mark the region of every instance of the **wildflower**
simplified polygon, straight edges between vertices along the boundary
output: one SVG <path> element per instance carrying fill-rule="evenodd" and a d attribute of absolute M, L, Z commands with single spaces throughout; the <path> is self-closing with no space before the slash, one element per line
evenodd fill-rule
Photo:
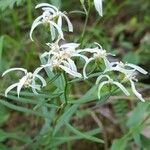
<path fill-rule="evenodd" d="M 117 62 L 111 62 L 113 63 L 109 63 L 109 70 L 107 67 L 108 71 L 111 70 L 118 71 L 124 73 L 125 75 L 127 70 L 130 71 L 131 69 L 131 73 L 133 69 L 134 69 L 143 74 L 147 74 L 148 72 L 142 68 L 134 64 L 129 63 Z"/>
<path fill-rule="evenodd" d="M 64 39 L 62 28 L 62 18 L 64 17 L 67 22 L 68 26 L 69 32 L 73 32 L 73 28 L 72 24 L 67 16 L 65 12 L 63 12 L 59 11 L 56 7 L 47 3 L 40 3 L 42 4 L 38 4 L 35 8 L 37 9 L 38 8 L 42 8 L 43 12 L 42 15 L 36 18 L 33 23 L 30 31 L 30 37 L 33 42 L 32 34 L 35 28 L 41 24 L 48 25 L 50 26 L 51 36 L 53 41 L 56 37 L 56 31 L 57 31 L 62 39 Z"/>
<path fill-rule="evenodd" d="M 109 84 L 113 84 L 117 86 L 128 96 L 131 95 L 129 93 L 124 86 L 120 83 L 116 81 L 112 81 L 114 80 L 112 79 L 107 75 L 101 75 L 97 78 L 96 82 L 97 86 L 99 83 L 98 90 L 98 98 L 100 99 L 101 98 L 100 93 L 101 90 L 104 85 Z M 106 78 L 109 80 L 105 81 L 104 81 L 100 83 L 100 82 L 102 78 Z"/>
<path fill-rule="evenodd" d="M 99 45 L 99 44 L 95 42 L 96 45 L 98 45 L 98 47 L 94 48 L 87 48 L 82 50 L 81 52 L 88 52 L 93 54 L 94 55 L 90 58 L 88 60 L 85 65 L 83 69 L 83 72 L 84 78 L 87 78 L 86 71 L 87 66 L 91 61 L 96 60 L 103 59 L 103 60 L 105 64 L 106 68 L 109 68 L 107 67 L 110 63 L 107 58 L 108 54 L 109 55 L 115 56 L 113 54 L 105 52 L 107 51 L 103 49 L 102 49 L 101 45 Z"/>
<path fill-rule="evenodd" d="M 140 93 L 136 90 L 135 86 L 135 82 L 137 82 L 138 81 L 136 77 L 136 69 L 131 70 L 133 71 L 127 72 L 126 72 L 125 76 L 124 81 L 129 81 L 130 82 L 132 91 L 137 97 L 138 98 L 143 102 L 145 102 L 145 101 Z M 143 73 L 146 73 L 145 70 L 142 70 Z"/>
<path fill-rule="evenodd" d="M 36 90 L 41 90 L 41 85 L 35 83 L 35 80 L 36 78 L 40 80 L 42 84 L 42 87 L 46 86 L 46 82 L 43 77 L 35 73 L 27 72 L 27 70 L 23 68 L 12 68 L 7 70 L 1 75 L 3 76 L 10 72 L 15 71 L 21 71 L 25 74 L 24 75 L 19 81 L 20 82 L 15 83 L 8 87 L 5 91 L 5 95 L 7 98 L 8 91 L 9 93 L 12 89 L 17 88 L 17 92 L 18 98 L 20 93 L 20 92 L 23 87 L 26 88 L 31 88 L 34 93 L 34 94 L 38 94 Z"/>
<path fill-rule="evenodd" d="M 110 71 L 117 71 L 123 73 L 125 76 L 123 82 L 128 81 L 130 82 L 131 86 L 131 88 L 133 92 L 140 100 L 144 102 L 145 101 L 140 93 L 136 90 L 135 86 L 135 82 L 139 81 L 136 78 L 136 73 L 137 71 L 143 74 L 147 74 L 148 72 L 142 68 L 134 64 L 129 63 L 125 63 L 125 64 L 122 62 L 113 62 L 111 63 L 110 64 L 109 70 L 108 67 L 106 71 L 105 69 L 105 72 Z"/>
<path fill-rule="evenodd" d="M 104 0 L 94 0 L 94 4 L 95 8 L 101 17 L 102 15 L 103 17 L 102 5 L 102 1 Z"/>
<path fill-rule="evenodd" d="M 80 50 L 77 50 L 75 49 L 79 47 L 79 44 L 75 43 L 69 43 L 63 44 L 59 46 L 59 40 L 58 40 L 54 43 L 48 43 L 49 48 L 50 46 L 50 51 L 42 54 L 41 57 L 45 57 L 43 58 L 47 59 L 47 64 L 42 66 L 45 67 L 50 67 L 51 72 L 52 71 L 61 69 L 73 76 L 81 78 L 82 76 L 81 74 L 77 72 L 77 68 L 73 60 L 71 59 L 74 57 L 79 57 L 83 58 L 87 63 L 88 59 L 86 56 L 80 54 Z"/>

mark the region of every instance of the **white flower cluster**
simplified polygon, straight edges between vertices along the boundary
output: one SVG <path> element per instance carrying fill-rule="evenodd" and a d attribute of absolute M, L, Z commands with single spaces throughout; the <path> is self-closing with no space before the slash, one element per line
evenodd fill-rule
<path fill-rule="evenodd" d="M 99 68 L 104 65 L 105 69 L 100 69 L 100 75 L 96 81 L 96 85 L 98 85 L 98 98 L 101 99 L 101 91 L 104 85 L 108 85 L 110 86 L 114 85 L 121 89 L 128 97 L 130 94 L 125 87 L 125 86 L 128 81 L 131 85 L 131 88 L 133 92 L 140 100 L 144 102 L 141 94 L 136 90 L 135 86 L 135 82 L 137 82 L 136 73 L 139 72 L 143 74 L 147 74 L 147 71 L 136 65 L 128 63 L 116 62 L 110 62 L 107 56 L 115 56 L 112 54 L 105 51 L 97 42 L 95 48 L 87 48 L 81 49 L 79 48 L 80 44 L 76 43 L 70 43 L 60 44 L 62 39 L 64 41 L 64 35 L 62 29 L 62 17 L 64 17 L 68 24 L 68 28 L 71 33 L 73 30 L 72 24 L 66 14 L 60 11 L 54 6 L 46 3 L 43 3 L 36 6 L 36 8 L 41 8 L 43 11 L 42 15 L 36 18 L 33 23 L 31 28 L 30 35 L 31 40 L 33 40 L 32 35 L 35 28 L 40 24 L 49 25 L 51 33 L 52 41 L 55 41 L 51 43 L 46 43 L 49 48 L 49 52 L 44 52 L 40 57 L 46 59 L 46 64 L 39 67 L 32 73 L 27 71 L 26 69 L 20 68 L 13 68 L 6 70 L 3 74 L 3 76 L 8 73 L 12 71 L 21 71 L 25 74 L 18 82 L 13 84 L 7 88 L 5 92 L 5 96 L 7 96 L 8 92 L 17 87 L 18 98 L 22 88 L 31 88 L 36 95 L 41 88 L 47 85 L 45 79 L 38 73 L 45 68 L 49 68 L 53 72 L 65 72 L 74 77 L 88 79 L 87 69 L 89 64 L 94 61 L 96 66 Z M 83 69 L 82 73 L 79 72 L 76 64 L 74 58 L 78 57 L 83 59 L 85 63 Z M 95 7 L 101 16 L 102 14 L 102 0 L 94 0 Z M 110 77 L 110 73 L 116 71 L 123 75 L 123 78 L 119 80 L 114 79 Z M 40 84 L 36 83 L 38 79 L 42 83 Z"/>

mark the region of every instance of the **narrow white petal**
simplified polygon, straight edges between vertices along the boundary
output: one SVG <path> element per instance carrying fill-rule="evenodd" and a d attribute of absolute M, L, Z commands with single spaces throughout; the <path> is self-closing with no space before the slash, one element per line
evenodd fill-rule
<path fill-rule="evenodd" d="M 103 16 L 102 5 L 102 0 L 94 0 L 95 9 L 97 10 L 100 16 Z"/>
<path fill-rule="evenodd" d="M 28 77 L 27 75 L 23 77 L 22 77 L 19 82 L 17 88 L 17 92 L 19 98 L 19 96 L 20 92 Z"/>
<path fill-rule="evenodd" d="M 14 88 L 18 86 L 18 83 L 14 83 L 16 84 L 13 84 L 6 89 L 5 92 L 5 96 L 7 97 L 8 92 L 9 92 Z"/>
<path fill-rule="evenodd" d="M 30 38 L 33 42 L 34 41 L 32 37 L 32 34 L 35 28 L 41 24 L 43 24 L 43 22 L 41 21 L 37 22 L 33 22 L 30 32 Z"/>
<path fill-rule="evenodd" d="M 47 85 L 47 84 L 44 78 L 40 75 L 36 74 L 35 77 L 37 77 L 42 83 L 42 85 L 43 87 Z"/>
<path fill-rule="evenodd" d="M 58 17 L 57 24 L 61 29 L 62 27 L 62 17 L 61 15 Z"/>
<path fill-rule="evenodd" d="M 50 25 L 50 29 L 51 33 L 52 41 L 54 41 L 56 37 L 56 34 L 54 26 L 51 24 Z"/>
<path fill-rule="evenodd" d="M 26 75 L 27 71 L 27 70 L 23 68 L 11 68 L 7 70 L 1 75 L 3 76 L 12 71 L 23 71 Z"/>
<path fill-rule="evenodd" d="M 84 59 L 86 63 L 87 62 L 88 62 L 89 59 L 85 56 L 77 53 L 75 53 L 71 56 L 74 57 L 80 57 Z"/>
<path fill-rule="evenodd" d="M 106 70 L 110 70 L 111 69 L 111 65 L 107 58 L 108 57 L 104 57 L 103 59 L 104 61 L 105 67 L 106 65 Z"/>
<path fill-rule="evenodd" d="M 69 63 L 70 62 L 68 62 L 64 60 L 60 63 L 62 64 L 68 68 L 72 69 L 71 68 L 71 67 Z"/>
<path fill-rule="evenodd" d="M 81 52 L 85 52 L 94 53 L 98 53 L 96 52 L 100 50 L 99 49 L 93 48 L 86 48 L 79 51 Z"/>
<path fill-rule="evenodd" d="M 98 47 L 102 50 L 103 50 L 101 45 L 99 43 L 95 42 L 93 43 L 99 46 Z"/>
<path fill-rule="evenodd" d="M 62 30 L 55 22 L 49 21 L 49 23 L 53 25 L 57 30 L 61 38 L 64 39 L 63 33 Z"/>
<path fill-rule="evenodd" d="M 81 74 L 70 69 L 62 65 L 59 66 L 59 67 L 69 74 L 75 77 L 81 78 L 83 76 Z"/>
<path fill-rule="evenodd" d="M 137 70 L 143 74 L 147 74 L 148 72 L 142 68 L 134 64 L 127 63 L 127 64 L 124 65 L 127 66 L 128 66 L 133 68 Z"/>
<path fill-rule="evenodd" d="M 65 17 L 66 20 L 68 25 L 69 32 L 73 32 L 73 26 L 71 22 L 67 16 L 65 14 L 61 13 L 63 17 Z"/>
<path fill-rule="evenodd" d="M 120 88 L 128 97 L 130 94 L 122 84 L 118 82 L 114 81 L 113 80 L 113 84 L 114 84 Z"/>
<path fill-rule="evenodd" d="M 40 58 L 47 57 L 45 56 L 49 55 L 49 52 L 44 52 L 44 53 L 40 55 Z"/>
<path fill-rule="evenodd" d="M 77 49 L 75 48 L 79 47 L 80 44 L 74 43 L 67 43 L 62 45 L 61 44 L 60 48 L 70 48 Z"/>
<path fill-rule="evenodd" d="M 145 101 L 140 93 L 136 90 L 135 85 L 135 83 L 131 80 L 130 79 L 131 87 L 131 88 L 134 94 L 143 102 L 145 102 Z"/>
<path fill-rule="evenodd" d="M 41 3 L 37 5 L 36 5 L 35 9 L 36 7 L 36 9 L 42 7 L 51 7 L 52 8 L 56 11 L 58 11 L 58 9 L 54 6 L 47 3 Z"/>
<path fill-rule="evenodd" d="M 30 85 L 30 86 L 34 94 L 36 95 L 40 94 L 35 90 L 41 90 L 40 85 L 37 85 L 34 84 Z"/>
<path fill-rule="evenodd" d="M 53 65 L 49 63 L 49 64 L 42 65 L 43 68 L 52 66 Z"/>
<path fill-rule="evenodd" d="M 99 100 L 101 97 L 100 93 L 102 88 L 104 85 L 109 83 L 109 81 L 104 81 L 102 82 L 101 82 L 98 88 L 98 96 Z"/>
<path fill-rule="evenodd" d="M 66 60 L 69 62 L 70 66 L 73 71 L 77 72 L 77 68 L 74 62 L 74 61 L 69 58 Z"/>
<path fill-rule="evenodd" d="M 33 76 L 36 76 L 44 67 L 45 66 L 41 66 L 39 67 L 33 72 Z"/>
<path fill-rule="evenodd" d="M 99 83 L 102 78 L 108 78 L 106 79 L 111 80 L 111 78 L 107 75 L 101 75 L 97 78 L 96 83 L 96 84 L 100 84 Z"/>
<path fill-rule="evenodd" d="M 49 7 L 43 7 L 42 10 L 47 11 L 53 14 L 57 13 L 56 12 L 55 10 Z"/>
<path fill-rule="evenodd" d="M 90 62 L 94 60 L 94 58 L 90 58 L 85 64 L 83 68 L 83 75 L 85 79 L 87 78 L 86 71 L 87 66 Z"/>

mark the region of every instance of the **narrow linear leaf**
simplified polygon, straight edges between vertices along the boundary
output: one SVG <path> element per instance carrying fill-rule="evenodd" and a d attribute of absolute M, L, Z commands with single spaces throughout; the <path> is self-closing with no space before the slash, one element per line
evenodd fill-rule
<path fill-rule="evenodd" d="M 11 109 L 21 112 L 29 114 L 31 114 L 41 117 L 45 117 L 49 118 L 49 116 L 42 116 L 44 115 L 39 112 L 34 111 L 23 107 L 17 106 L 8 102 L 4 100 L 0 100 L 0 104 L 4 105 Z"/>
<path fill-rule="evenodd" d="M 73 105 L 70 107 L 71 106 L 67 107 L 67 108 L 63 114 L 62 114 L 58 120 L 56 125 L 54 129 L 53 135 L 55 135 L 58 130 L 65 124 L 67 123 L 75 112 L 79 106 L 78 104 L 75 104 Z"/>
<path fill-rule="evenodd" d="M 89 135 L 81 132 L 69 124 L 67 123 L 66 125 L 68 128 L 69 129 L 75 134 L 86 139 L 90 140 L 94 142 L 100 143 L 104 143 L 104 141 L 100 139 Z"/>
<path fill-rule="evenodd" d="M 9 7 L 10 8 L 12 9 L 13 8 L 15 4 L 20 5 L 22 1 L 25 1 L 23 0 L 1 0 L 0 3 L 0 8 L 2 11 Z"/>
<path fill-rule="evenodd" d="M 83 136 L 75 135 L 74 136 L 70 136 L 58 137 L 54 137 L 53 140 L 56 141 L 51 143 L 49 148 L 55 147 L 64 143 L 67 142 L 75 140 L 80 140 L 85 138 Z M 84 132 L 84 134 L 91 136 L 93 136 L 101 132 L 100 128 L 96 128 L 98 129 L 94 129 L 90 131 Z"/>
<path fill-rule="evenodd" d="M 3 46 L 4 36 L 1 36 L 0 39 L 0 69 L 1 71 L 2 58 L 2 54 Z"/>
<path fill-rule="evenodd" d="M 129 139 L 123 138 L 115 140 L 114 140 L 110 150 L 125 150 L 128 140 Z"/>

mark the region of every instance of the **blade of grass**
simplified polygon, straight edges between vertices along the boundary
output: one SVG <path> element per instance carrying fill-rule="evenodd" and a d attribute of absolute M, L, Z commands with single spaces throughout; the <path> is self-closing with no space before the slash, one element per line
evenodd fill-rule
<path fill-rule="evenodd" d="M 14 110 L 25 113 L 30 114 L 31 114 L 41 117 L 45 117 L 49 118 L 49 116 L 42 116 L 44 115 L 39 112 L 34 111 L 26 108 L 24 107 L 17 106 L 8 102 L 4 100 L 0 100 L 0 104 L 1 104 L 8 107 L 9 108 L 13 110 Z"/>
<path fill-rule="evenodd" d="M 65 111 L 64 112 L 57 121 L 57 123 L 54 129 L 53 134 L 54 136 L 60 128 L 69 121 L 72 116 L 75 112 L 79 106 L 78 104 L 75 104 L 73 105 L 70 107 L 71 106 L 66 107 Z"/>
<path fill-rule="evenodd" d="M 66 125 L 68 129 L 70 129 L 74 134 L 79 135 L 79 136 L 84 138 L 88 140 L 90 140 L 94 142 L 100 143 L 104 143 L 104 141 L 100 139 L 89 135 L 82 132 L 81 132 L 69 124 L 67 123 Z"/>
<path fill-rule="evenodd" d="M 2 63 L 2 52 L 3 48 L 4 36 L 1 36 L 0 39 L 0 72 L 2 68 L 1 69 L 2 65 L 1 67 Z"/>
<path fill-rule="evenodd" d="M 55 142 L 53 142 L 51 143 L 49 148 L 55 147 L 60 145 L 66 142 L 70 142 L 71 141 L 84 139 L 83 136 L 77 135 L 73 135 L 75 136 L 70 136 L 56 137 L 53 138 Z M 84 132 L 84 134 L 91 136 L 93 136 L 101 132 L 100 128 L 96 128 L 98 129 L 94 129 L 90 131 Z"/>

